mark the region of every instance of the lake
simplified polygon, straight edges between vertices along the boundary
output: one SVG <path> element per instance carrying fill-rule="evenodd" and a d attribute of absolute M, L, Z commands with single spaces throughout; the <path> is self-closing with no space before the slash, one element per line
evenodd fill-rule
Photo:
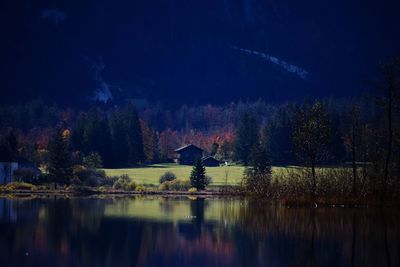
<path fill-rule="evenodd" d="M 248 199 L 226 198 L 152 197 L 114 197 L 71 198 L 48 196 L 46 197 L 9 199 L 0 197 L 0 266 L 194 266 L 393 266 L 400 266 L 400 213 L 396 211 L 386 211 L 363 208 L 358 209 L 342 208 L 288 208 Z"/>

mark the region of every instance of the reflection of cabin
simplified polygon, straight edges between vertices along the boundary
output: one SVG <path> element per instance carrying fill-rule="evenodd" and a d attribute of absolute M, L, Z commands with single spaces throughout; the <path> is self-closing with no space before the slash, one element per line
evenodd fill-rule
<path fill-rule="evenodd" d="M 207 167 L 216 167 L 220 166 L 220 161 L 211 156 L 207 156 L 202 158 L 203 165 Z"/>
<path fill-rule="evenodd" d="M 32 178 L 36 178 L 40 174 L 40 170 L 31 162 L 21 157 L 13 157 L 4 147 L 0 147 L 0 184 L 3 184 L 15 181 L 14 172 L 18 170 L 25 170 L 32 174 Z"/>
<path fill-rule="evenodd" d="M 176 163 L 183 165 L 193 165 L 198 159 L 202 158 L 203 154 L 203 149 L 191 144 L 189 144 L 175 150 L 176 154 Z"/>

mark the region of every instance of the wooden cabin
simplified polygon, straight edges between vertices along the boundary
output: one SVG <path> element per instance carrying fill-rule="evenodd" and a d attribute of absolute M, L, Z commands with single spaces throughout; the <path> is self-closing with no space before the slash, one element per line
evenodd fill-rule
<path fill-rule="evenodd" d="M 216 167 L 220 166 L 220 164 L 221 162 L 213 157 L 214 156 L 207 156 L 202 158 L 203 165 L 207 167 Z"/>

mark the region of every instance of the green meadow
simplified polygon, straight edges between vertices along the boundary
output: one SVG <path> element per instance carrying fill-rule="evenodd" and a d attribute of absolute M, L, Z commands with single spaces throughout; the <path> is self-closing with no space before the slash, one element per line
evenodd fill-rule
<path fill-rule="evenodd" d="M 154 165 L 149 165 L 131 168 L 111 169 L 104 169 L 108 176 L 118 176 L 126 174 L 132 179 L 139 184 L 157 186 L 159 183 L 159 177 L 167 171 L 173 172 L 179 179 L 189 179 L 192 168 L 192 166 L 172 164 L 152 164 Z M 229 185 L 236 185 L 241 181 L 244 170 L 243 166 L 234 165 L 234 166 L 206 167 L 206 174 L 212 177 L 213 182 L 212 185 L 216 186 L 228 184 Z M 273 167 L 273 172 L 278 172 L 286 168 L 280 167 Z"/>

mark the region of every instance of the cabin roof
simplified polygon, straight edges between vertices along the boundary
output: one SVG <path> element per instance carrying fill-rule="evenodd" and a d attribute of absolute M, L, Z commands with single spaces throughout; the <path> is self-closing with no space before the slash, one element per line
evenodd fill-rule
<path fill-rule="evenodd" d="M 190 148 L 192 148 L 202 151 L 204 150 L 192 144 L 188 144 L 188 145 L 183 146 L 175 150 L 175 152 L 180 152 Z"/>
<path fill-rule="evenodd" d="M 208 160 L 212 160 L 214 161 L 221 162 L 214 157 L 212 156 L 206 156 L 202 158 L 203 161 Z"/>

